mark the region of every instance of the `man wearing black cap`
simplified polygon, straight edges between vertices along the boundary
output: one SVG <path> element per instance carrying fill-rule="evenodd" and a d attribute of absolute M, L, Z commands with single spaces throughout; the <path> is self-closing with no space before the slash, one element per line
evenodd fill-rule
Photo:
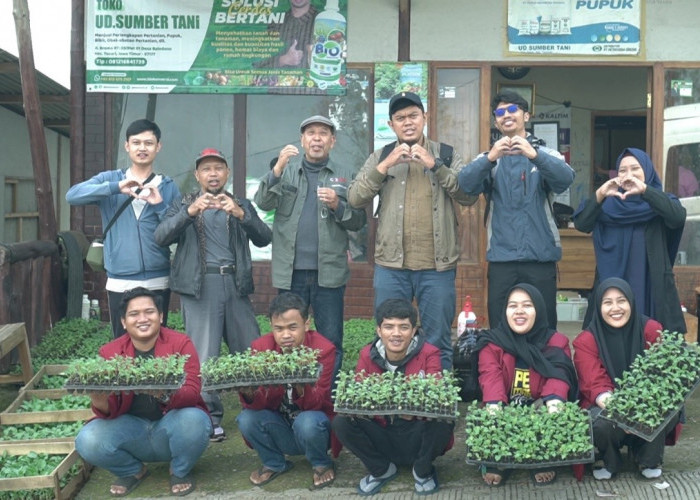
<path fill-rule="evenodd" d="M 503 312 L 508 290 L 518 283 L 530 283 L 541 292 L 545 300 L 550 328 L 556 328 L 556 262 L 561 259 L 562 249 L 552 210 L 552 197 L 563 192 L 573 183 L 575 173 L 558 151 L 548 148 L 525 130 L 530 117 L 528 102 L 516 92 L 504 91 L 493 97 L 492 104 L 495 126 L 502 134 L 489 151 L 481 154 L 466 166 L 459 174 L 459 185 L 463 192 L 477 196 L 483 192 L 487 200 L 487 218 L 488 303 L 489 325 L 495 327 Z"/>
<path fill-rule="evenodd" d="M 155 241 L 162 246 L 178 243 L 170 277 L 171 289 L 180 294 L 186 332 L 192 339 L 201 362 L 220 354 L 222 337 L 231 352 L 244 351 L 260 334 L 252 305 L 248 296 L 254 291 L 249 241 L 261 248 L 271 242 L 271 230 L 259 217 L 250 200 L 237 198 L 224 189 L 230 170 L 222 151 L 208 147 L 196 157 L 194 174 L 201 189 L 173 202 L 155 233 Z M 223 417 L 223 406 L 217 393 L 204 393 L 203 397 L 211 414 L 214 427 L 212 442 L 226 439 L 220 424 Z"/>
<path fill-rule="evenodd" d="M 371 203 L 375 195 L 379 195 L 378 222 L 376 237 L 374 278 L 375 308 L 388 298 L 417 299 L 421 324 L 428 342 L 440 349 L 443 369 L 452 368 L 451 324 L 454 318 L 456 302 L 455 279 L 459 248 L 456 217 L 452 201 L 465 205 L 474 204 L 478 197 L 465 195 L 457 186 L 457 174 L 463 165 L 461 156 L 449 146 L 427 139 L 423 133 L 427 118 L 421 99 L 416 93 L 402 92 L 392 97 L 389 104 L 389 125 L 397 136 L 397 141 L 375 151 L 368 159 L 348 191 L 348 200 L 353 207 L 364 207 Z"/>
<path fill-rule="evenodd" d="M 303 120 L 300 124 L 302 155 L 296 145 L 288 144 L 281 150 L 274 166 L 261 180 L 254 202 L 263 210 L 276 210 L 273 226 L 272 263 L 272 284 L 281 291 L 290 291 L 299 295 L 312 307 L 316 330 L 334 343 L 336 350 L 335 372 L 339 370 L 342 360 L 342 347 L 345 286 L 349 278 L 347 231 L 356 231 L 362 228 L 367 220 L 364 210 L 352 208 L 346 201 L 348 185 L 356 173 L 351 167 L 334 162 L 329 154 L 335 143 L 335 124 L 327 117 L 316 115 Z"/>

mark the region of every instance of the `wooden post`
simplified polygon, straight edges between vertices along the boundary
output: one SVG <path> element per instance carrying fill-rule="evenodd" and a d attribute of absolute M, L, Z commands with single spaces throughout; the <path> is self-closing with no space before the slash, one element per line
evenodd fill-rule
<path fill-rule="evenodd" d="M 43 240 L 55 241 L 57 233 L 57 226 L 54 209 L 47 147 L 43 124 L 41 108 L 34 64 L 27 0 L 14 0 L 13 16 L 14 15 L 19 55 L 19 61 L 23 100 L 23 106 L 28 128 L 39 218 L 39 238 Z"/>
<path fill-rule="evenodd" d="M 85 133 L 85 103 L 86 99 L 85 90 L 84 40 L 84 0 L 72 0 L 71 34 L 70 109 L 70 164 L 69 169 L 71 186 L 83 181 L 86 177 L 84 169 L 85 161 L 84 147 Z M 84 231 L 84 207 L 76 206 L 70 206 L 70 226 L 72 230 Z M 74 167 L 79 165 L 84 167 L 80 169 Z"/>

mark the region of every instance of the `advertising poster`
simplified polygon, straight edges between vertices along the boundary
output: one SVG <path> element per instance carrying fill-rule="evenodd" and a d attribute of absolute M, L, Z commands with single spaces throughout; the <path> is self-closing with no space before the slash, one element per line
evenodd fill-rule
<path fill-rule="evenodd" d="M 508 49 L 511 53 L 560 55 L 565 54 L 588 55 L 635 56 L 639 54 L 640 48 L 641 16 L 641 0 L 508 0 Z"/>
<path fill-rule="evenodd" d="M 347 0 L 86 0 L 86 83 L 88 92 L 151 93 L 274 93 L 344 95 L 347 45 Z"/>

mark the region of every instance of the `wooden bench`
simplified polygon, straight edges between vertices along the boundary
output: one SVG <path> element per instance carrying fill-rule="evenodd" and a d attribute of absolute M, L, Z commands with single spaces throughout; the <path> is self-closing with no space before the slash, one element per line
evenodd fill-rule
<path fill-rule="evenodd" d="M 33 371 L 28 339 L 26 331 L 25 323 L 15 323 L 11 324 L 0 325 L 0 359 L 10 354 L 14 348 L 18 349 L 19 360 L 22 370 L 22 375 L 17 375 L 5 374 L 0 376 L 0 384 L 15 383 L 21 383 L 25 384 L 30 381 L 33 375 Z"/>

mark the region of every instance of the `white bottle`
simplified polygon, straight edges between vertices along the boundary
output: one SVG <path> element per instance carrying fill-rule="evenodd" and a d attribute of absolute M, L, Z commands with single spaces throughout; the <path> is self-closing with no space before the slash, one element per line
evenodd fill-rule
<path fill-rule="evenodd" d="M 313 40 L 311 52 L 309 77 L 317 84 L 319 88 L 324 90 L 332 86 L 338 86 L 343 66 L 346 43 L 346 18 L 339 13 L 338 0 L 327 0 L 325 10 L 317 14 L 314 23 Z"/>
<path fill-rule="evenodd" d="M 472 309 L 471 301 L 471 297 L 467 294 L 463 308 L 458 317 L 457 328 L 457 333 L 459 337 L 465 332 L 467 328 L 473 326 L 476 322 L 476 316 Z"/>
<path fill-rule="evenodd" d="M 93 299 L 90 306 L 89 315 L 90 319 L 100 320 L 100 309 L 99 302 L 97 299 Z"/>
<path fill-rule="evenodd" d="M 90 318 L 90 301 L 87 294 L 83 294 L 82 302 L 81 317 L 82 319 L 87 320 Z"/>

